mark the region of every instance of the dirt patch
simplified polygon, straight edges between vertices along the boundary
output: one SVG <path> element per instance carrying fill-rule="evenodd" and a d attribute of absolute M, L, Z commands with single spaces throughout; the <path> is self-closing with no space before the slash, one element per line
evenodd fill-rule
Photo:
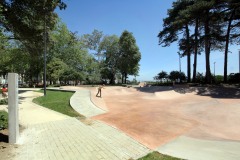
<path fill-rule="evenodd" d="M 0 155 L 1 159 L 13 159 L 15 156 L 14 150 L 19 147 L 17 146 L 19 145 L 13 144 L 9 144 L 8 141 L 8 131 L 6 128 L 5 130 L 1 130 L 0 133 Z"/>
<path fill-rule="evenodd" d="M 0 159 L 5 159 L 10 160 L 14 159 L 14 158 L 16 155 L 17 154 L 16 149 L 18 149 L 20 146 L 17 144 L 10 144 L 8 141 L 9 138 L 8 137 L 9 134 L 8 129 L 3 129 L 5 130 L 0 130 L 0 157 L 1 157 Z M 19 127 L 20 133 L 18 134 L 20 134 L 24 131 L 25 127 L 21 125 Z"/>
<path fill-rule="evenodd" d="M 90 125 L 89 126 L 93 125 L 94 121 L 94 120 L 87 118 L 83 116 L 81 117 L 76 117 L 76 119 L 77 119 L 86 125 Z"/>

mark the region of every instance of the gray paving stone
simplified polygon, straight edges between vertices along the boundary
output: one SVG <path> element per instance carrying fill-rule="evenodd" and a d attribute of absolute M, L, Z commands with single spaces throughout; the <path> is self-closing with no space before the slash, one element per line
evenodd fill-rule
<path fill-rule="evenodd" d="M 20 138 L 24 139 L 23 147 L 19 147 L 19 155 L 15 157 L 17 159 L 21 157 L 28 157 L 27 160 L 38 159 L 55 159 L 62 160 L 69 159 L 110 160 L 115 159 L 120 160 L 138 157 L 147 154 L 150 150 L 136 141 L 132 139 L 125 134 L 118 130 L 110 126 L 101 123 L 95 120 L 92 125 L 86 125 L 74 118 L 70 118 L 68 119 L 62 120 L 28 126 L 28 127 L 21 136 L 26 136 Z M 27 147 L 27 151 L 23 151 Z M 46 155 L 41 154 L 46 152 Z"/>
<path fill-rule="evenodd" d="M 43 123 L 39 123 L 28 125 L 24 131 L 20 135 L 20 140 L 19 147 L 15 149 L 15 155 L 14 160 L 24 159 L 25 160 L 63 160 L 71 160 L 69 159 L 78 160 L 121 160 L 133 158 L 138 158 L 150 152 L 150 149 L 139 143 L 124 133 L 117 129 L 98 121 L 93 121 L 89 124 L 83 123 L 75 118 L 67 117 L 64 119 Z M 104 113 L 105 111 L 95 106 L 90 99 L 90 91 L 86 90 L 78 90 L 71 98 L 70 103 L 75 110 L 88 117 Z"/>

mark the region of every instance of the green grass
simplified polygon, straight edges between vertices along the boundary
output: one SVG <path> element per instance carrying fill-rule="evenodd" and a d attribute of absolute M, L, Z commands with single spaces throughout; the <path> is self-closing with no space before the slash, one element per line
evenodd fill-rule
<path fill-rule="evenodd" d="M 139 160 L 183 160 L 178 158 L 177 158 L 161 154 L 159 152 L 153 151 L 155 152 L 150 153 L 143 157 L 138 159 Z"/>
<path fill-rule="evenodd" d="M 81 115 L 73 109 L 70 105 L 70 99 L 73 94 L 73 92 L 60 91 L 56 91 L 48 90 L 46 92 L 46 96 L 44 96 L 33 99 L 33 102 L 42 106 L 53 110 L 69 116 L 74 117 L 81 117 Z M 43 92 L 42 90 L 39 92 Z"/>
<path fill-rule="evenodd" d="M 0 130 L 2 130 L 8 128 L 8 113 L 6 111 L 0 110 Z"/>

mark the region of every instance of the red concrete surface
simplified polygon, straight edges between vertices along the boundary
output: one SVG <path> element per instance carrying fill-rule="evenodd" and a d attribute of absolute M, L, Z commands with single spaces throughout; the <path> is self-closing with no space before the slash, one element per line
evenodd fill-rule
<path fill-rule="evenodd" d="M 93 117 L 91 118 L 102 121 L 123 131 L 130 136 L 152 149 L 154 149 L 172 140 L 181 135 L 204 139 L 223 140 L 240 141 L 240 94 L 239 90 L 227 89 L 190 88 L 176 88 L 172 89 L 169 87 L 142 87 L 137 89 L 124 87 L 106 87 L 102 91 L 102 98 L 95 97 L 96 92 L 96 88 L 90 88 L 92 95 L 91 97 L 93 102 L 98 106 L 108 111 L 107 113 Z"/>

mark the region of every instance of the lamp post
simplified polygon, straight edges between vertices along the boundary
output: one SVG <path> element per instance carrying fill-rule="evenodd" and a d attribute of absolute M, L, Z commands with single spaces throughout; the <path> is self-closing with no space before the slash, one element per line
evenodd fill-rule
<path fill-rule="evenodd" d="M 240 72 L 240 49 L 238 50 L 239 52 L 239 74 Z"/>
<path fill-rule="evenodd" d="M 44 96 L 46 96 L 46 54 L 47 50 L 46 43 L 46 37 L 47 39 L 46 35 L 47 37 L 46 26 L 46 14 L 45 12 L 44 23 Z"/>
<path fill-rule="evenodd" d="M 179 58 L 179 83 L 181 83 L 181 56 L 180 52 L 178 52 Z"/>
<path fill-rule="evenodd" d="M 215 76 L 215 63 L 217 62 L 214 62 L 214 78 Z"/>
<path fill-rule="evenodd" d="M 181 74 L 181 54 L 179 53 L 178 52 L 179 56 L 179 70 Z"/>

